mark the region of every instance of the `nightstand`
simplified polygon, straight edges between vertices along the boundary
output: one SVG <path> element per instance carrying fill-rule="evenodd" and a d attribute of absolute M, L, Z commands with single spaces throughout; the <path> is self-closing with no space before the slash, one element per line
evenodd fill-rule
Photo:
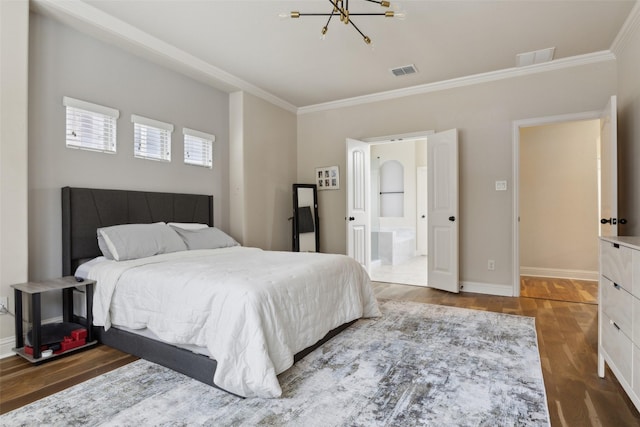
<path fill-rule="evenodd" d="M 93 288 L 96 282 L 86 279 L 80 283 L 72 275 L 60 278 L 36 282 L 29 282 L 11 285 L 14 289 L 15 299 L 15 335 L 16 347 L 14 351 L 19 355 L 31 362 L 38 364 L 57 357 L 95 345 L 98 342 L 93 339 L 92 328 L 92 318 Z M 87 311 L 85 324 L 77 324 L 78 328 L 86 328 L 86 336 L 84 345 L 75 346 L 71 343 L 67 343 L 71 348 L 42 358 L 41 345 L 42 341 L 41 308 L 41 294 L 50 291 L 62 290 L 63 296 L 63 323 L 74 323 L 73 306 L 73 290 L 78 286 L 85 286 L 86 305 Z M 32 354 L 27 353 L 24 342 L 23 319 L 23 294 L 30 295 L 32 320 L 31 341 Z"/>

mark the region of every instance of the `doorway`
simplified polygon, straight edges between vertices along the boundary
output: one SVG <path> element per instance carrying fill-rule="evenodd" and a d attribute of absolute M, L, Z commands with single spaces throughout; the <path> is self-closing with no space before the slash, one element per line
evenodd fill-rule
<path fill-rule="evenodd" d="M 426 138 L 396 141 L 371 142 L 370 170 L 371 182 L 371 206 L 370 213 L 371 235 L 371 254 L 370 275 L 372 280 L 377 281 L 422 286 L 427 286 L 428 261 L 426 252 L 427 230 L 422 224 L 426 219 L 426 193 L 421 196 L 420 192 L 426 192 L 426 175 L 427 155 Z"/>
<path fill-rule="evenodd" d="M 363 141 L 347 138 L 347 216 L 347 254 L 362 264 L 369 273 L 371 269 L 371 194 L 371 150 L 373 143 L 388 142 L 411 139 L 415 140 L 426 139 L 427 177 L 427 211 L 425 215 L 427 219 L 427 266 L 428 286 L 454 293 L 460 292 L 459 275 L 458 237 L 459 233 L 458 198 L 458 129 L 450 129 L 436 133 L 425 133 L 415 134 L 410 138 L 381 138 L 370 141 Z M 415 213 L 415 208 L 402 210 Z M 410 181 L 408 185 L 415 186 L 415 181 Z M 415 163 L 410 170 L 415 171 Z"/>
<path fill-rule="evenodd" d="M 592 303 L 597 302 L 598 250 L 598 146 L 600 131 L 600 121 L 596 119 L 559 122 L 520 128 L 520 173 L 519 177 L 520 235 L 520 279 L 522 296 Z"/>

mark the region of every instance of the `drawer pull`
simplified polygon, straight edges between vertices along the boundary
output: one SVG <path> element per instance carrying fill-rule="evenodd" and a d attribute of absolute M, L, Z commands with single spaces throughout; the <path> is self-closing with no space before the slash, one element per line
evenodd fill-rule
<path fill-rule="evenodd" d="M 610 320 L 610 324 L 614 326 L 619 332 L 620 328 L 613 320 L 612 320 Z"/>

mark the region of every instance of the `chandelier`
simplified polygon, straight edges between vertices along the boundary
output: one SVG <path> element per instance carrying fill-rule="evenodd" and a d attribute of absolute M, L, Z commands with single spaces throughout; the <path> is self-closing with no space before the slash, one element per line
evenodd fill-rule
<path fill-rule="evenodd" d="M 298 11 L 293 11 L 288 14 L 284 13 L 279 16 L 283 18 L 299 18 L 302 16 L 328 16 L 328 20 L 321 30 L 323 40 L 328 30 L 328 26 L 334 16 L 339 16 L 340 21 L 347 25 L 351 25 L 362 37 L 366 44 L 371 44 L 371 39 L 360 30 L 352 20 L 351 17 L 356 16 L 381 16 L 389 18 L 395 17 L 400 19 L 404 19 L 404 13 L 397 13 L 391 10 L 378 13 L 352 13 L 349 9 L 349 0 L 327 0 L 332 4 L 333 8 L 330 13 L 302 13 Z M 385 0 L 363 0 L 371 3 L 375 3 L 385 8 L 390 8 L 390 2 Z"/>

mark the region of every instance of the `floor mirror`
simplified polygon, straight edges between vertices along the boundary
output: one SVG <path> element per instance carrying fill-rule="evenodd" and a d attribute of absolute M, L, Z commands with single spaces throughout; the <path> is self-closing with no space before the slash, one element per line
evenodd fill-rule
<path fill-rule="evenodd" d="M 293 184 L 293 219 L 292 250 L 298 252 L 319 252 L 320 248 L 317 193 L 317 186 L 314 184 Z"/>

